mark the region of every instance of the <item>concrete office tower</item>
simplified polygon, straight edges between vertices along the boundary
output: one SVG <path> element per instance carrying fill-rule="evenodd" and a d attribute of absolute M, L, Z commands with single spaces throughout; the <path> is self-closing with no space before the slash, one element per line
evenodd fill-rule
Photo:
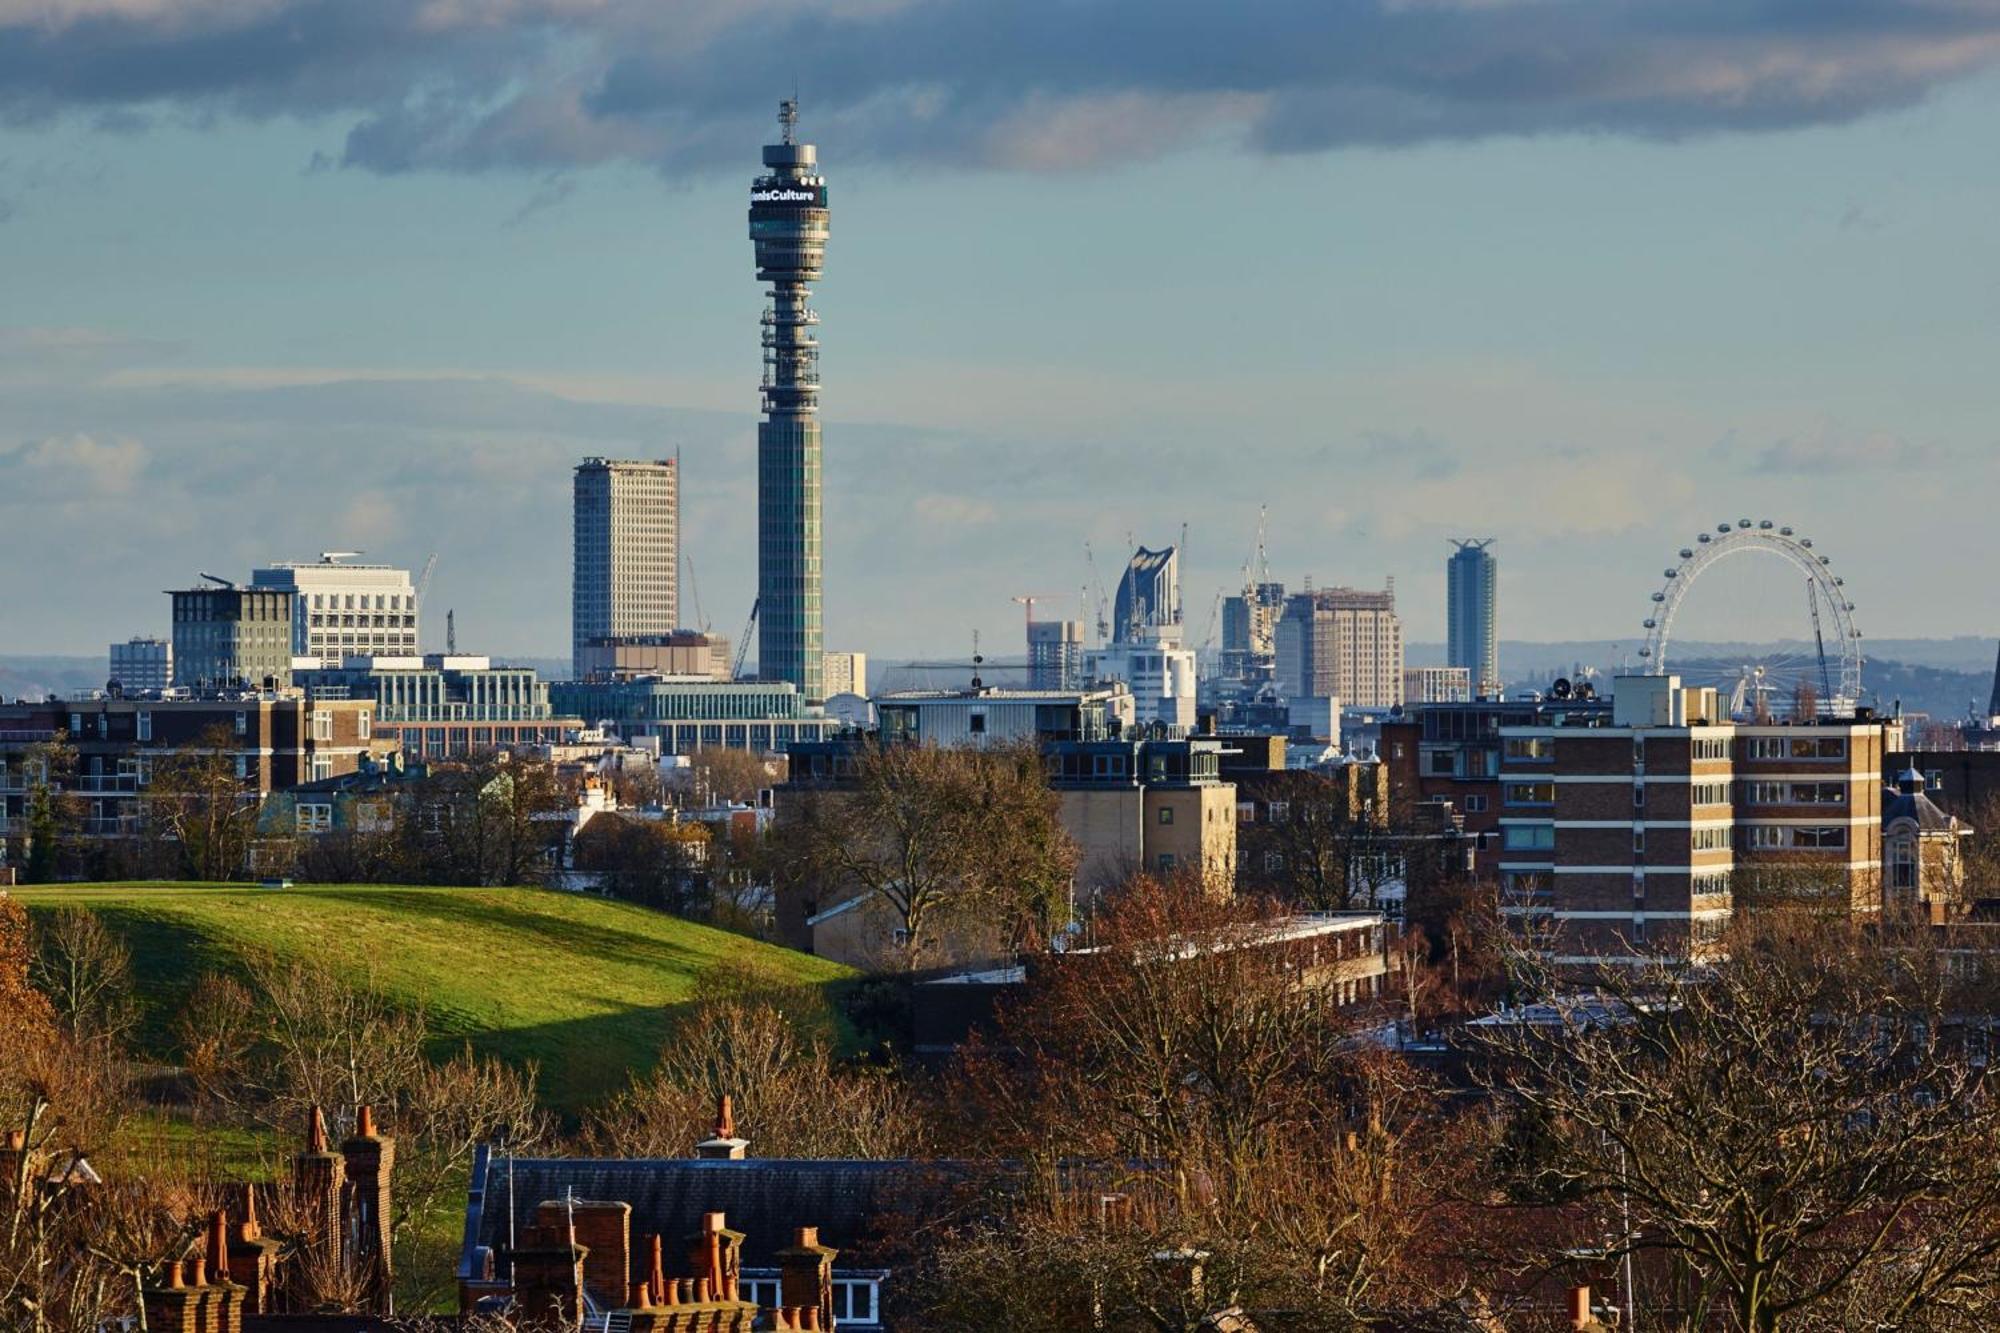
<path fill-rule="evenodd" d="M 1393 591 L 1371 592 L 1336 587 L 1297 594 L 1289 598 L 1276 628 L 1276 678 L 1280 689 L 1291 699 L 1335 697 L 1347 708 L 1384 709 L 1403 703 L 1404 644 Z"/>
<path fill-rule="evenodd" d="M 1452 539 L 1457 549 L 1447 562 L 1447 594 L 1448 608 L 1447 663 L 1468 669 L 1476 697 L 1492 698 L 1501 691 L 1497 651 L 1497 562 L 1490 549 L 1493 538 Z"/>
<path fill-rule="evenodd" d="M 1028 687 L 1033 690 L 1070 691 L 1081 687 L 1084 675 L 1084 630 L 1081 622 L 1072 620 L 1027 622 Z"/>
<path fill-rule="evenodd" d="M 136 636 L 126 642 L 109 644 L 109 670 L 107 681 L 116 682 L 126 694 L 152 690 L 162 690 L 171 687 L 173 656 L 171 643 L 153 636 Z"/>
<path fill-rule="evenodd" d="M 1171 546 L 1157 552 L 1141 547 L 1132 557 L 1116 589 L 1112 631 L 1114 641 L 1132 641 L 1139 638 L 1137 630 L 1171 626 L 1177 627 L 1181 624 L 1177 549 Z"/>
<path fill-rule="evenodd" d="M 824 701 L 822 607 L 821 444 L 818 410 L 817 314 L 808 307 L 809 284 L 820 280 L 829 225 L 826 182 L 816 171 L 816 147 L 795 142 L 797 103 L 789 99 L 780 104 L 781 142 L 761 150 L 766 172 L 753 182 L 749 220 L 759 282 L 770 284 L 770 302 L 762 315 L 764 364 L 761 392 L 764 417 L 758 429 L 758 674 L 762 679 L 794 683 L 809 705 Z"/>
<path fill-rule="evenodd" d="M 408 656 L 419 652 L 417 596 L 408 570 L 384 565 L 345 563 L 357 552 L 323 552 L 317 562 L 279 562 L 252 571 L 251 587 L 291 591 L 293 595 L 292 654 L 313 659 L 322 667 L 339 666 L 347 656 Z"/>
<path fill-rule="evenodd" d="M 638 461 L 591 457 L 576 467 L 574 480 L 573 629 L 573 667 L 579 679 L 588 674 L 587 649 L 593 640 L 632 636 L 666 636 L 676 628 L 678 613 L 677 588 L 679 495 L 677 464 L 672 460 Z"/>
<path fill-rule="evenodd" d="M 845 693 L 866 697 L 868 693 L 867 680 L 867 654 L 860 652 L 828 652 L 823 655 L 823 685 L 828 698 Z"/>
<path fill-rule="evenodd" d="M 291 684 L 293 595 L 289 588 L 244 588 L 223 580 L 213 580 L 214 586 L 169 591 L 172 603 L 174 685 L 193 688 L 286 688 Z"/>

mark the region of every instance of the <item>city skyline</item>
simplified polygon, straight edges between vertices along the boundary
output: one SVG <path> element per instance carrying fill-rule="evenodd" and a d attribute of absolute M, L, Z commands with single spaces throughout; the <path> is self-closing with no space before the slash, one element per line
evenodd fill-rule
<path fill-rule="evenodd" d="M 1736 114 L 1668 88 L 1656 123 L 1553 86 L 1551 110 L 1417 133 L 1349 133 L 1341 143 L 1276 143 L 1286 119 L 1266 112 L 1159 108 L 1144 70 L 1127 70 L 1129 105 L 1060 90 L 1038 155 L 1003 116 L 1013 149 L 968 140 L 967 117 L 865 108 L 879 71 L 841 69 L 839 46 L 800 82 L 816 140 L 843 167 L 840 263 L 816 300 L 839 326 L 824 417 L 842 444 L 826 462 L 827 646 L 952 657 L 1019 639 L 1013 595 L 1080 587 L 1088 538 L 1107 588 L 1132 544 L 1164 545 L 1190 524 L 1183 579 L 1190 638 L 1201 640 L 1216 590 L 1234 591 L 1265 503 L 1274 577 L 1374 587 L 1393 574 L 1412 643 L 1443 639 L 1439 538 L 1478 529 L 1504 541 L 1508 634 L 1638 644 L 1643 603 L 1676 548 L 1720 519 L 1766 516 L 1817 534 L 1845 572 L 1869 636 L 1982 633 L 2000 625 L 2000 596 L 1980 574 L 1980 506 L 1997 473 L 1980 367 L 2000 348 L 1990 310 L 2000 268 L 1983 226 L 2000 197 L 1984 134 L 2000 102 L 1986 22 L 1968 11 L 1953 59 L 1847 96 L 1927 48 L 1915 30 L 1787 31 L 1774 20 L 1712 37 L 1710 56 L 1829 49 L 1843 77 L 1816 98 L 1774 75 L 1761 114 Z M 0 512 L 25 546 L 67 553 L 5 599 L 8 651 L 99 653 L 107 638 L 165 629 L 162 610 L 123 574 L 140 558 L 183 581 L 339 548 L 410 568 L 441 552 L 426 647 L 455 607 L 462 641 L 501 653 L 560 655 L 567 611 L 566 475 L 578 456 L 685 454 L 687 540 L 711 628 L 738 636 L 755 592 L 753 292 L 742 271 L 741 171 L 790 75 L 745 78 L 681 152 L 635 147 L 561 163 L 416 151 L 394 164 L 366 152 L 369 108 L 164 81 L 152 91 L 49 86 L 0 68 L 0 242 L 10 255 L 10 309 L 0 341 Z M 1747 597 L 1691 637 L 1753 637 L 1763 601 Z M 1490 40 L 1484 19 L 1440 8 L 1423 40 Z M 165 67 L 193 79 L 187 42 L 147 30 Z M 58 5 L 39 42 L 79 45 L 90 35 Z M 1331 220 L 1301 266 L 1301 219 Z M 456 58 L 449 31 L 414 64 Z M 963 244 L 981 261 L 937 282 Z M 268 503 L 281 494 L 319 497 L 307 512 Z M 143 102 L 151 125 L 106 124 Z"/>

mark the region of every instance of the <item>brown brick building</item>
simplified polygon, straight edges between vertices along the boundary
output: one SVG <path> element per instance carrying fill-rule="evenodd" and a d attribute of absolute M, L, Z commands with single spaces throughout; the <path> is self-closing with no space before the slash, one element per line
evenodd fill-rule
<path fill-rule="evenodd" d="M 231 759 L 247 800 L 306 782 L 356 771 L 373 746 L 373 700 L 310 700 L 292 693 L 264 693 L 192 698 L 97 698 L 36 704 L 0 705 L 0 849 L 20 840 L 31 792 L 43 780 L 39 767 L 45 748 L 59 739 L 75 751 L 74 772 L 56 785 L 83 801 L 83 834 L 105 838 L 138 831 L 140 803 L 160 761 L 188 751 L 218 751 Z"/>
<path fill-rule="evenodd" d="M 1560 963 L 1630 962 L 1643 955 L 1696 956 L 1726 928 L 1741 892 L 1834 898 L 1858 913 L 1879 911 L 1882 900 L 1881 761 L 1900 733 L 1900 724 L 1862 717 L 1795 724 L 1740 725 L 1723 719 L 1714 689 L 1683 687 L 1678 676 L 1619 677 L 1612 715 L 1576 724 L 1505 727 L 1501 736 L 1499 863 L 1504 911 Z"/>

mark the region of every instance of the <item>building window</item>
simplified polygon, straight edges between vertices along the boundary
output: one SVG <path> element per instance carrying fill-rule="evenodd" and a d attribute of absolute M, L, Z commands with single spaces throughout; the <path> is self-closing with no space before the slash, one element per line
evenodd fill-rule
<path fill-rule="evenodd" d="M 1502 831 L 1502 847 L 1507 850 L 1548 850 L 1554 847 L 1554 826 L 1550 824 L 1505 824 Z"/>
<path fill-rule="evenodd" d="M 1643 855 L 1645 851 L 1645 831 L 1643 827 L 1633 829 L 1633 852 L 1637 855 Z"/>
<path fill-rule="evenodd" d="M 1551 762 L 1554 757 L 1553 751 L 1554 743 L 1551 737 L 1510 737 L 1505 742 L 1505 756 L 1508 761 L 1531 762 Z"/>
<path fill-rule="evenodd" d="M 248 716 L 246 711 L 237 711 L 234 716 L 234 728 L 236 736 L 245 736 L 248 732 Z"/>
<path fill-rule="evenodd" d="M 313 737 L 316 742 L 330 742 L 333 738 L 333 719 L 331 713 L 324 711 L 316 711 L 313 715 Z"/>
<path fill-rule="evenodd" d="M 326 833 L 332 829 L 333 807 L 328 803 L 300 803 L 296 809 L 296 828 L 299 833 L 314 835 Z"/>
<path fill-rule="evenodd" d="M 1161 806 L 1158 812 L 1158 823 L 1162 825 L 1171 825 L 1174 821 L 1174 809 L 1170 806 Z"/>
<path fill-rule="evenodd" d="M 369 740 L 371 736 L 371 728 L 372 716 L 369 710 L 364 709 L 357 712 L 357 735 L 360 740 Z"/>
<path fill-rule="evenodd" d="M 234 758 L 235 777 L 239 780 L 246 780 L 250 777 L 249 756 L 238 753 Z"/>
<path fill-rule="evenodd" d="M 1645 943 L 1647 938 L 1647 923 L 1645 917 L 1635 917 L 1632 922 L 1631 943 L 1635 945 L 1641 945 Z"/>
<path fill-rule="evenodd" d="M 1633 804 L 1635 808 L 1643 808 L 1646 803 L 1646 788 L 1644 782 L 1636 782 L 1633 788 Z"/>
<path fill-rule="evenodd" d="M 1469 795 L 1464 798 L 1464 808 L 1467 813 L 1485 813 L 1488 807 L 1488 798 L 1484 795 Z"/>
<path fill-rule="evenodd" d="M 141 742 L 150 742 L 152 738 L 152 715 L 150 711 L 139 711 L 136 715 L 136 739 Z"/>
<path fill-rule="evenodd" d="M 1553 805 L 1555 797 L 1554 784 L 1549 782 L 1515 782 L 1506 784 L 1504 795 L 1505 804 L 1510 806 Z"/>
<path fill-rule="evenodd" d="M 986 733 L 987 727 L 987 715 L 982 712 L 974 712 L 969 715 L 968 726 L 969 733 L 975 735 L 982 735 Z"/>
<path fill-rule="evenodd" d="M 1158 868 L 1163 872 L 1169 873 L 1175 870 L 1178 864 L 1178 860 L 1174 853 L 1161 853 L 1158 857 Z"/>

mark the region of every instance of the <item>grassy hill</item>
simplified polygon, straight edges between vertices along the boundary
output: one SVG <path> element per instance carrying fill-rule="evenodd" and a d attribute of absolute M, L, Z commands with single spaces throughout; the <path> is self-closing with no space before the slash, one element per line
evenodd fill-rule
<path fill-rule="evenodd" d="M 741 964 L 801 983 L 826 984 L 853 975 L 836 964 L 626 904 L 541 890 L 305 885 L 279 891 L 241 885 L 115 884 L 14 889 L 32 914 L 71 904 L 96 911 L 127 939 L 154 1037 L 164 1039 L 177 1006 L 201 974 L 239 969 L 246 954 L 313 955 L 401 1002 L 422 1006 L 441 1042 L 471 1041 L 475 1048 L 515 1062 L 539 1062 L 543 1097 L 552 1106 L 573 1111 L 621 1085 L 631 1067 L 651 1064 L 674 1008 L 692 998 L 705 970 Z"/>

